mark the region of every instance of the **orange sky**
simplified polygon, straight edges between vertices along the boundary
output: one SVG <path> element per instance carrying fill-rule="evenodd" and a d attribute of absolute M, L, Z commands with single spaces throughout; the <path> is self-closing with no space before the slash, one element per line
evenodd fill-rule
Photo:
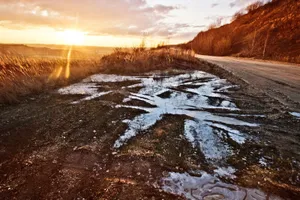
<path fill-rule="evenodd" d="M 63 33 L 66 31 L 59 31 L 49 28 L 42 27 L 23 30 L 14 30 L 8 29 L 4 27 L 0 27 L 1 36 L 1 40 L 0 42 L 5 43 L 15 43 L 19 44 L 23 43 L 28 44 L 70 44 L 73 40 L 70 41 L 65 38 L 69 37 Z M 106 35 L 92 36 L 94 35 L 89 36 L 88 33 L 82 32 L 85 35 L 82 42 L 80 38 L 80 43 L 74 42 L 76 45 L 97 46 L 102 46 L 113 47 L 117 46 L 130 47 L 136 46 L 140 44 L 144 37 L 142 36 L 122 36 Z M 147 46 L 156 46 L 159 42 L 165 41 L 165 38 L 160 37 L 156 37 L 146 36 Z M 176 43 L 182 42 L 182 40 L 177 40 L 172 41 Z"/>
<path fill-rule="evenodd" d="M 192 39 L 200 31 L 206 29 L 208 25 L 218 19 L 222 19 L 223 24 L 229 22 L 232 15 L 238 10 L 256 0 L 214 0 L 210 1 L 204 0 L 98 0 L 63 0 L 59 1 L 47 0 L 0 0 L 0 43 L 63 44 L 73 42 L 80 44 L 95 46 L 124 46 L 129 47 L 137 45 L 141 42 L 142 38 L 146 36 L 147 46 L 154 46 L 161 42 L 170 43 L 176 43 L 185 42 Z M 65 31 L 77 29 L 77 33 L 73 31 Z"/>

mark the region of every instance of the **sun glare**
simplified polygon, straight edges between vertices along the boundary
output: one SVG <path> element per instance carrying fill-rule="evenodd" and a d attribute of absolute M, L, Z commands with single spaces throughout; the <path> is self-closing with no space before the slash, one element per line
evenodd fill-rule
<path fill-rule="evenodd" d="M 64 42 L 69 45 L 82 45 L 84 43 L 85 37 L 85 33 L 80 31 L 74 30 L 66 30 L 62 33 L 64 41 Z"/>

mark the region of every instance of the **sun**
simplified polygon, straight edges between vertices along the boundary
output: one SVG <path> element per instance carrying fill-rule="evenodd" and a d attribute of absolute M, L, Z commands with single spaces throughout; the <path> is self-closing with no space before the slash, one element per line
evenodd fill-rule
<path fill-rule="evenodd" d="M 62 34 L 64 42 L 65 43 L 69 45 L 82 45 L 84 43 L 85 37 L 85 33 L 77 30 L 65 30 Z"/>

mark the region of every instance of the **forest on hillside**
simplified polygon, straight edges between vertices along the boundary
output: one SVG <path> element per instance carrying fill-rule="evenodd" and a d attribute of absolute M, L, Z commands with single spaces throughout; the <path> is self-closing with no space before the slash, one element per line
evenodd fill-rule
<path fill-rule="evenodd" d="M 300 1 L 296 0 L 273 0 L 266 4 L 263 4 L 258 2 L 250 5 L 246 8 L 236 13 L 233 17 L 231 23 L 220 27 L 216 24 L 212 24 L 208 31 L 201 32 L 191 41 L 182 45 L 185 48 L 192 49 L 197 53 L 206 55 L 227 56 L 253 57 L 254 58 L 276 60 L 289 62 L 300 63 Z"/>

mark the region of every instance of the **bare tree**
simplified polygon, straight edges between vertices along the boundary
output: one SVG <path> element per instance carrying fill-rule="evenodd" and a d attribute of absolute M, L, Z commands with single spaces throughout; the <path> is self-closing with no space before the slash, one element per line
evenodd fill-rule
<path fill-rule="evenodd" d="M 247 5 L 246 11 L 248 11 L 248 13 L 253 11 L 264 5 L 262 2 L 258 1 L 254 3 L 253 3 L 248 6 Z"/>
<path fill-rule="evenodd" d="M 255 30 L 252 42 L 251 52 L 250 55 L 253 55 L 253 52 L 255 44 L 256 37 L 257 31 L 257 29 L 255 29 Z"/>
<path fill-rule="evenodd" d="M 263 52 L 263 59 L 265 56 L 267 47 L 270 35 L 271 31 L 275 28 L 275 24 L 273 23 L 269 28 L 265 42 Z"/>

